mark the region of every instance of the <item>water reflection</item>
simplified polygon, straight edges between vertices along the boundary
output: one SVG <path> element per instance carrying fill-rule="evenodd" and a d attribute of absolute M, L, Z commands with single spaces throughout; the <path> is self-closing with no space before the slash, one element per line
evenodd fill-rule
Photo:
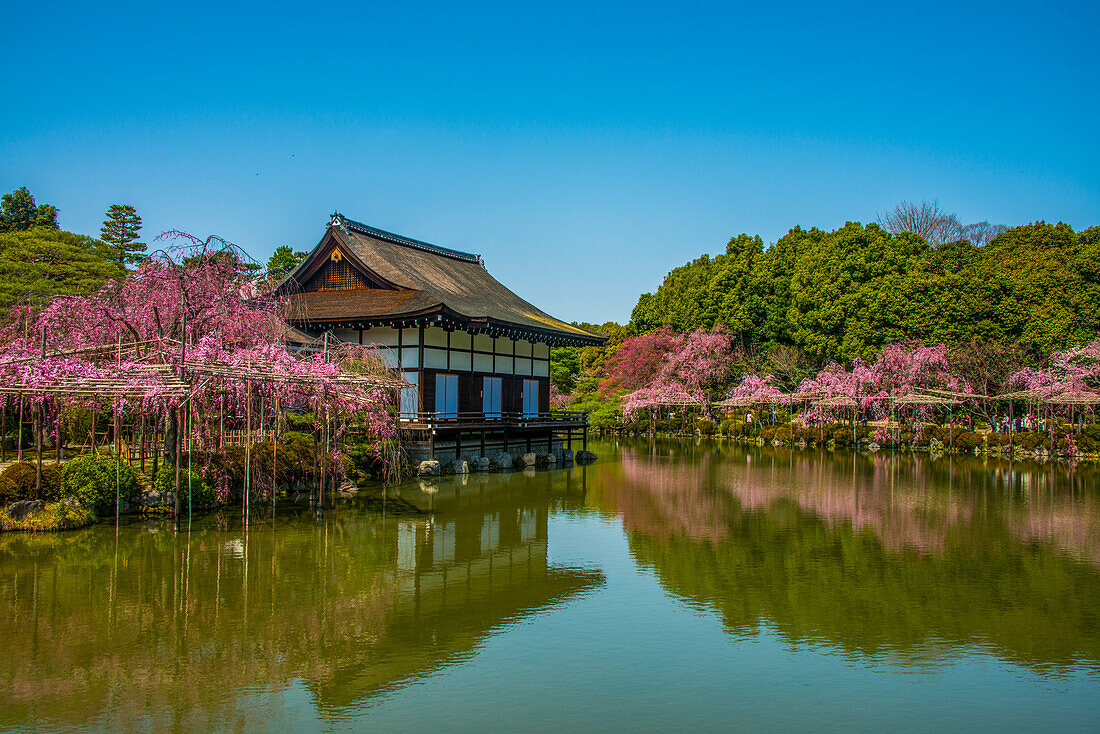
<path fill-rule="evenodd" d="M 622 515 L 636 559 L 654 569 L 664 587 L 697 607 L 717 612 L 730 633 L 742 637 L 767 626 L 794 643 L 824 645 L 852 655 L 908 665 L 949 663 L 967 655 L 966 646 L 980 646 L 1049 675 L 1078 666 L 1100 672 L 1100 516 L 1095 469 L 920 456 L 832 455 L 767 448 L 755 450 L 701 443 L 655 442 L 623 445 L 621 462 L 598 465 L 589 498 L 602 509 Z"/>
<path fill-rule="evenodd" d="M 491 631 L 601 585 L 604 577 L 595 570 L 557 566 L 547 562 L 547 519 L 552 507 L 575 505 L 584 496 L 565 484 L 549 486 L 518 474 L 441 483 L 429 494 L 446 506 L 429 515 L 411 513 L 409 497 L 389 496 L 384 512 L 349 504 L 316 519 L 311 512 L 287 512 L 244 533 L 232 518 L 207 518 L 179 536 L 161 522 L 136 522 L 119 529 L 106 525 L 64 535 L 0 535 L 0 634 L 6 650 L 0 665 L 0 727 L 16 729 L 37 725 L 115 729 L 227 729 L 245 726 L 264 728 L 265 706 L 278 710 L 277 696 L 303 681 L 319 714 L 333 717 L 349 706 L 362 707 L 373 695 L 473 655 Z M 245 690 L 270 700 L 243 711 L 238 697 Z"/>

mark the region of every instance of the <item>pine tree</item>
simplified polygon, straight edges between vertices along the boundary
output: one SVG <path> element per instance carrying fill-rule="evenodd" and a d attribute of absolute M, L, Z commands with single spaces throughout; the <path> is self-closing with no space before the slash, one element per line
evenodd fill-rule
<path fill-rule="evenodd" d="M 138 265 L 146 259 L 146 245 L 139 241 L 139 233 L 143 222 L 133 206 L 116 204 L 109 207 L 101 231 L 101 239 L 106 245 L 104 256 L 109 260 L 121 266 Z"/>

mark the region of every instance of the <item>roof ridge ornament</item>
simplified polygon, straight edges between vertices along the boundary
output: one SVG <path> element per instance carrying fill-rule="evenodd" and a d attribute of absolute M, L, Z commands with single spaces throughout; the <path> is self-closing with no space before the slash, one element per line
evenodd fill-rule
<path fill-rule="evenodd" d="M 330 227 L 338 227 L 342 228 L 346 230 L 346 218 L 341 214 L 335 210 L 331 216 Z"/>

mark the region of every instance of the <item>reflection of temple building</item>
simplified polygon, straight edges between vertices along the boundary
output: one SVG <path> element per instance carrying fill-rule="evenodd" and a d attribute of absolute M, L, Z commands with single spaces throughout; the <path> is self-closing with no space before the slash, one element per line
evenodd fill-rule
<path fill-rule="evenodd" d="M 258 522 L 246 536 L 239 529 L 220 530 L 218 518 L 205 518 L 187 535 L 176 536 L 154 522 L 125 527 L 116 539 L 113 527 L 101 526 L 49 537 L 0 536 L 0 630 L 6 653 L 0 661 L 0 728 L 25 729 L 33 723 L 68 728 L 93 725 L 114 730 L 175 728 L 209 730 L 238 719 L 236 691 L 263 690 L 275 695 L 300 680 L 311 690 L 322 715 L 335 715 L 344 707 L 473 654 L 492 631 L 604 583 L 599 571 L 553 565 L 547 557 L 549 504 L 579 502 L 581 468 L 575 488 L 522 474 L 485 476 L 481 483 L 444 480 L 434 489 L 446 506 L 430 515 L 378 513 L 343 506 L 315 522 L 312 512 L 280 521 L 277 532 Z"/>
<path fill-rule="evenodd" d="M 339 665 L 323 679 L 311 681 L 323 709 L 344 707 L 406 679 L 427 674 L 450 661 L 472 655 L 489 631 L 600 585 L 604 577 L 595 571 L 555 567 L 547 562 L 549 498 L 578 499 L 563 484 L 550 485 L 548 472 L 531 477 L 520 474 L 460 476 L 439 481 L 427 493 L 415 485 L 405 488 L 401 495 L 435 503 L 436 510 L 431 516 L 397 519 L 393 602 L 387 614 L 389 623 L 371 646 L 349 664 Z"/>

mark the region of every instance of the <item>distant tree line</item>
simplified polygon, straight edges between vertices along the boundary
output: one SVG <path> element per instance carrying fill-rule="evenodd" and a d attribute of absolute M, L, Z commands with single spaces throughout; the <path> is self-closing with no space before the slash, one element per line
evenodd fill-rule
<path fill-rule="evenodd" d="M 1100 337 L 1100 226 L 1076 232 L 1069 225 L 1040 222 L 1011 228 L 983 223 L 964 226 L 934 203 L 904 203 L 872 224 L 849 223 L 833 232 L 795 227 L 768 248 L 760 237 L 742 234 L 729 241 L 723 254 L 702 256 L 670 272 L 655 293 L 642 293 L 632 313 L 627 333 L 640 334 L 665 326 L 681 332 L 721 324 L 737 332 L 742 347 L 760 352 L 785 351 L 819 365 L 829 360 L 871 359 L 883 345 L 909 339 L 957 346 L 977 341 L 1019 345 L 1024 351 L 1040 355 Z"/>

